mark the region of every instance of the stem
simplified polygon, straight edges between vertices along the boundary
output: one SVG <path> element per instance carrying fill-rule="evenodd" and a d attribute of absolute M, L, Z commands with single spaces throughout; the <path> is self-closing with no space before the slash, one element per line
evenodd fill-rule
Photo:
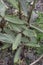
<path fill-rule="evenodd" d="M 43 29 L 42 31 L 40 28 L 38 28 L 35 26 L 31 24 L 30 23 L 30 27 L 42 33 L 43 33 Z"/>
<path fill-rule="evenodd" d="M 30 6 L 30 11 L 28 11 L 28 22 L 27 20 L 28 24 L 31 18 L 31 16 L 33 9 L 34 9 L 36 0 L 34 0 L 34 2 L 32 6 Z"/>
<path fill-rule="evenodd" d="M 0 28 L 3 30 L 1 32 L 3 33 L 6 22 L 2 16 L 2 19 L 0 23 Z"/>
<path fill-rule="evenodd" d="M 19 1 L 18 0 L 18 4 L 19 12 L 19 19 L 22 19 L 21 14 L 21 5 Z"/>

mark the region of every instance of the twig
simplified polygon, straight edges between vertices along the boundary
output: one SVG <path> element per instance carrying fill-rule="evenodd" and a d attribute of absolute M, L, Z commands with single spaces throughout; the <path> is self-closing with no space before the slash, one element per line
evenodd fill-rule
<path fill-rule="evenodd" d="M 43 56 L 42 54 L 39 58 L 29 65 L 33 65 L 40 61 L 43 57 Z"/>

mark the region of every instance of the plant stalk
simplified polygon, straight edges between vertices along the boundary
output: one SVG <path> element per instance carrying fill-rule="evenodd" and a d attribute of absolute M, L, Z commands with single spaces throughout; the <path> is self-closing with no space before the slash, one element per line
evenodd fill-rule
<path fill-rule="evenodd" d="M 22 19 L 21 14 L 21 5 L 19 1 L 18 0 L 18 4 L 19 12 L 19 19 Z"/>
<path fill-rule="evenodd" d="M 34 9 L 36 0 L 34 0 L 34 1 L 33 5 L 30 5 L 30 10 L 28 12 L 28 21 L 26 22 L 30 23 L 31 16 L 33 9 Z"/>

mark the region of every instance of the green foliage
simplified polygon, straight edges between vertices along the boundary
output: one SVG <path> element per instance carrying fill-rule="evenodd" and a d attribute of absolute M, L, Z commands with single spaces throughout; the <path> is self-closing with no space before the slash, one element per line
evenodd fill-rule
<path fill-rule="evenodd" d="M 11 3 L 13 7 L 18 8 L 17 6 L 18 4 L 17 0 L 6 0 Z"/>
<path fill-rule="evenodd" d="M 42 13 L 38 13 L 39 15 L 39 17 L 35 20 L 37 21 L 33 23 L 33 27 L 34 25 L 38 30 L 42 31 L 43 34 L 43 14 Z"/>
<path fill-rule="evenodd" d="M 0 15 L 3 16 L 5 15 L 5 12 L 7 8 L 8 8 L 2 0 L 0 0 Z"/>
<path fill-rule="evenodd" d="M 0 41 L 8 43 L 12 43 L 13 41 L 12 37 L 10 35 L 6 34 L 4 34 L 0 33 Z"/>
<path fill-rule="evenodd" d="M 16 38 L 15 37 L 15 42 L 13 44 L 12 48 L 13 50 L 18 49 L 16 48 L 20 45 L 21 39 L 21 34 L 18 34 Z"/>
<path fill-rule="evenodd" d="M 26 36 L 31 37 L 35 36 L 36 37 L 37 36 L 34 31 L 30 30 L 31 29 L 27 29 L 23 31 L 23 34 Z"/>
<path fill-rule="evenodd" d="M 16 24 L 26 24 L 26 22 L 22 20 L 21 21 L 18 17 L 10 16 L 5 16 L 5 21 L 6 19 L 9 23 Z"/>
<path fill-rule="evenodd" d="M 14 59 L 14 63 L 17 63 L 20 59 L 21 47 L 19 48 L 18 49 L 15 55 Z"/>
<path fill-rule="evenodd" d="M 34 16 L 34 14 L 37 14 L 34 12 L 32 16 L 31 15 L 29 16 L 30 18 L 29 22 L 31 21 L 31 23 L 28 23 L 27 21 L 25 21 L 25 17 L 24 20 L 23 19 L 19 19 L 19 15 L 17 17 L 14 15 L 11 14 L 11 15 L 5 15 L 5 11 L 7 10 L 8 7 L 5 4 L 3 0 L 0 0 L 0 23 L 1 23 L 1 21 L 4 18 L 5 21 L 6 22 L 5 27 L 4 26 L 2 31 L 0 31 L 0 41 L 4 42 L 5 43 L 8 43 L 3 47 L 3 49 L 6 48 L 7 44 L 9 45 L 9 44 L 12 44 L 12 51 L 18 50 L 16 52 L 14 57 L 14 63 L 17 63 L 20 60 L 20 54 L 23 46 L 26 46 L 27 48 L 31 47 L 31 48 L 36 48 L 37 50 L 36 50 L 38 52 L 38 54 L 43 54 L 42 50 L 43 51 L 43 42 L 42 41 L 43 40 L 43 22 L 42 21 L 43 21 L 43 14 L 40 13 L 38 13 L 39 16 L 38 20 L 37 17 Z M 29 2 L 31 4 L 31 1 L 33 1 L 33 0 L 30 0 L 28 1 L 28 0 L 19 0 L 20 4 L 21 4 L 21 7 L 23 11 L 25 16 L 27 16 L 27 13 L 28 13 L 27 4 L 26 3 L 28 3 Z M 19 8 L 17 7 L 17 4 L 19 4 L 17 0 L 8 0 L 9 3 L 15 8 L 19 10 Z M 2 29 L 1 25 L 0 25 L 0 29 Z M 28 19 L 28 17 L 26 17 Z M 32 11 L 33 12 L 33 10 Z M 4 24 L 2 23 L 2 24 Z M 25 5 L 26 4 L 26 5 Z M 19 14 L 19 13 L 18 13 Z M 21 16 L 22 17 L 22 16 Z M 3 32 L 4 31 L 4 32 Z M 42 42 L 42 43 L 41 42 Z"/>

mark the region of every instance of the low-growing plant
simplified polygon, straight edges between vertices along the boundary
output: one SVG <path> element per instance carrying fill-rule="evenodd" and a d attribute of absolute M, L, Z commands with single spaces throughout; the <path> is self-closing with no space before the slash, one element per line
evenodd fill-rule
<path fill-rule="evenodd" d="M 35 60 L 36 58 L 36 56 L 39 55 L 39 57 L 42 53 L 43 55 L 43 14 L 41 13 L 37 13 L 37 10 L 35 13 L 34 9 L 36 0 L 7 0 L 7 2 L 11 5 L 7 6 L 6 3 L 6 1 L 0 0 L 0 42 L 4 43 L 8 43 L 4 45 L 6 46 L 2 48 L 4 49 L 5 47 L 8 48 L 11 43 L 12 47 L 12 50 L 11 51 L 14 58 L 14 64 L 27 65 L 32 61 L 30 61 L 31 57 L 29 56 L 29 52 L 33 52 L 31 53 L 35 55 Z M 8 14 L 9 13 L 11 14 Z"/>

